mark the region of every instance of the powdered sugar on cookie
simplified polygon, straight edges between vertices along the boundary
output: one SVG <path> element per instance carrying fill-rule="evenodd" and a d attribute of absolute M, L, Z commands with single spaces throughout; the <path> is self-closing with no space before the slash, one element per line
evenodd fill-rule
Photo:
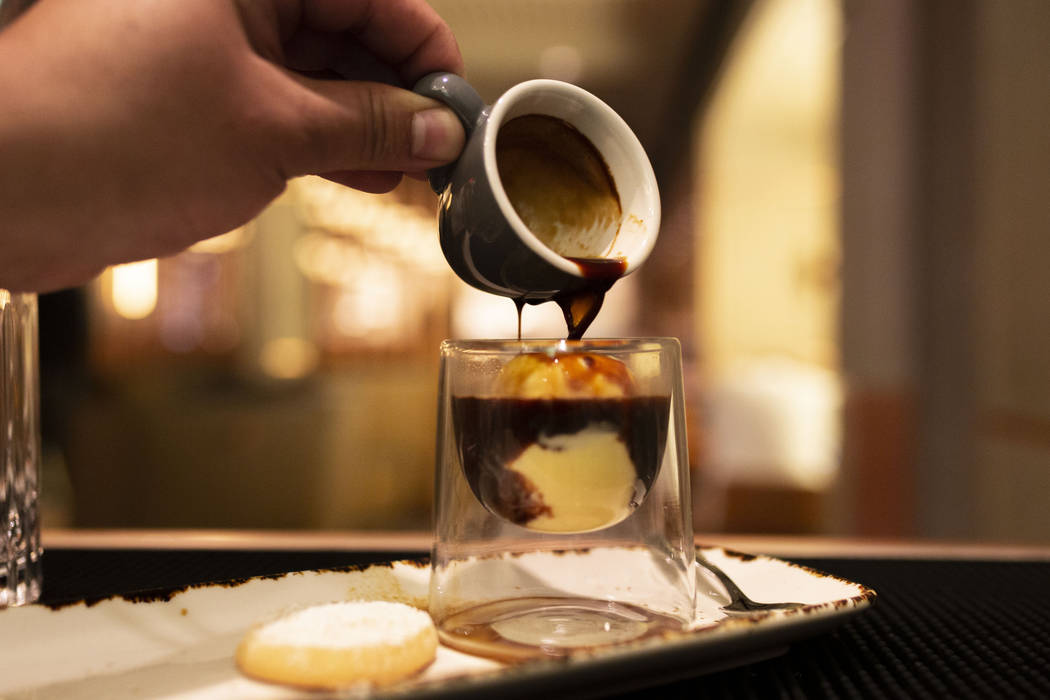
<path fill-rule="evenodd" d="M 417 609 L 398 603 L 375 601 L 371 602 L 336 603 L 314 606 L 291 613 L 260 628 L 256 633 L 256 641 L 265 644 L 335 648 L 385 644 L 390 645 L 403 644 L 433 624 L 429 615 Z"/>

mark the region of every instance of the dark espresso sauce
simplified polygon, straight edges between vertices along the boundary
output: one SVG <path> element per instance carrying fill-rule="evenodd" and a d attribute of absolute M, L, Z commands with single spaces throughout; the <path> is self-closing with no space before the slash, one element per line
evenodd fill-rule
<path fill-rule="evenodd" d="M 627 262 L 621 258 L 566 258 L 578 266 L 586 282 L 581 288 L 557 293 L 548 298 L 514 299 L 517 310 L 517 324 L 518 340 L 522 338 L 522 311 L 526 303 L 534 305 L 554 301 L 561 308 L 567 327 L 567 339 L 572 340 L 580 340 L 595 319 L 603 304 L 605 295 L 612 286 L 626 272 Z"/>
<path fill-rule="evenodd" d="M 670 402 L 667 396 L 638 396 L 607 398 L 569 398 L 539 399 L 464 396 L 452 398 L 452 410 L 457 446 L 465 475 L 475 495 L 488 510 L 520 526 L 539 516 L 551 514 L 541 495 L 527 484 L 519 473 L 505 466 L 518 458 L 523 451 L 541 439 L 561 435 L 573 435 L 593 426 L 605 426 L 616 432 L 628 451 L 644 491 L 636 495 L 636 506 L 644 498 L 658 474 L 666 441 Z"/>
<path fill-rule="evenodd" d="M 606 293 L 616 281 L 624 274 L 627 264 L 623 258 L 568 258 L 578 266 L 587 283 L 582 289 L 558 294 L 553 299 L 561 309 L 567 325 L 568 340 L 580 340 L 596 317 L 601 308 Z"/>

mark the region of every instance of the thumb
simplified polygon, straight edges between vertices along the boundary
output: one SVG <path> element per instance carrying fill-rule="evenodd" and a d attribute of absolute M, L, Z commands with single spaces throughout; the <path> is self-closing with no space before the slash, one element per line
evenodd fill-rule
<path fill-rule="evenodd" d="M 293 174 L 321 174 L 339 171 L 421 171 L 449 163 L 460 155 L 465 139 L 463 127 L 453 112 L 439 102 L 393 86 L 375 82 L 321 80 L 297 77 L 297 82 L 309 92 L 293 113 L 292 123 L 285 125 L 288 130 L 288 163 Z"/>

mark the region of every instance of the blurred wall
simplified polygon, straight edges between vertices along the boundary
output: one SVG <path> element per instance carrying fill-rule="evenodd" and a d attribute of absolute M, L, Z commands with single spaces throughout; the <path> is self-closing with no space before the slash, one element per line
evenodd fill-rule
<path fill-rule="evenodd" d="M 894 1 L 846 3 L 847 39 L 844 46 L 843 358 L 849 385 L 844 499 L 851 528 L 858 532 L 997 539 L 1047 540 L 1050 536 L 1050 351 L 1050 209 L 1047 199 L 1050 164 L 1050 41 L 1050 4 L 1039 0 Z"/>
<path fill-rule="evenodd" d="M 840 293 L 838 216 L 839 196 L 838 128 L 840 96 L 841 9 L 838 0 L 757 0 L 741 26 L 711 102 L 696 116 L 697 142 L 694 155 L 696 216 L 693 301 L 691 309 L 700 351 L 700 466 L 694 479 L 696 524 L 703 530 L 806 533 L 821 532 L 834 525 L 827 516 L 829 487 L 838 475 L 840 435 L 838 306 Z"/>
<path fill-rule="evenodd" d="M 992 537 L 1050 539 L 1050 273 L 1050 9 L 1050 4 L 1042 0 L 1013 0 L 1009 2 L 983 1 L 976 7 L 974 148 L 973 163 L 975 198 L 972 253 L 977 294 L 973 298 L 975 325 L 976 460 L 973 477 L 976 505 L 974 516 L 982 534 Z"/>

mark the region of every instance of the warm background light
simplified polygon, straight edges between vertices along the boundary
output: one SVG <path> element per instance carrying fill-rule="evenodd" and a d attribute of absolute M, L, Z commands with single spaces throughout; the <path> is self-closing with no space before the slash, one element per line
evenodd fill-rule
<path fill-rule="evenodd" d="M 116 266 L 111 270 L 111 298 L 114 310 L 121 316 L 130 320 L 136 320 L 148 317 L 156 308 L 158 296 L 158 260 L 153 259 Z"/>

